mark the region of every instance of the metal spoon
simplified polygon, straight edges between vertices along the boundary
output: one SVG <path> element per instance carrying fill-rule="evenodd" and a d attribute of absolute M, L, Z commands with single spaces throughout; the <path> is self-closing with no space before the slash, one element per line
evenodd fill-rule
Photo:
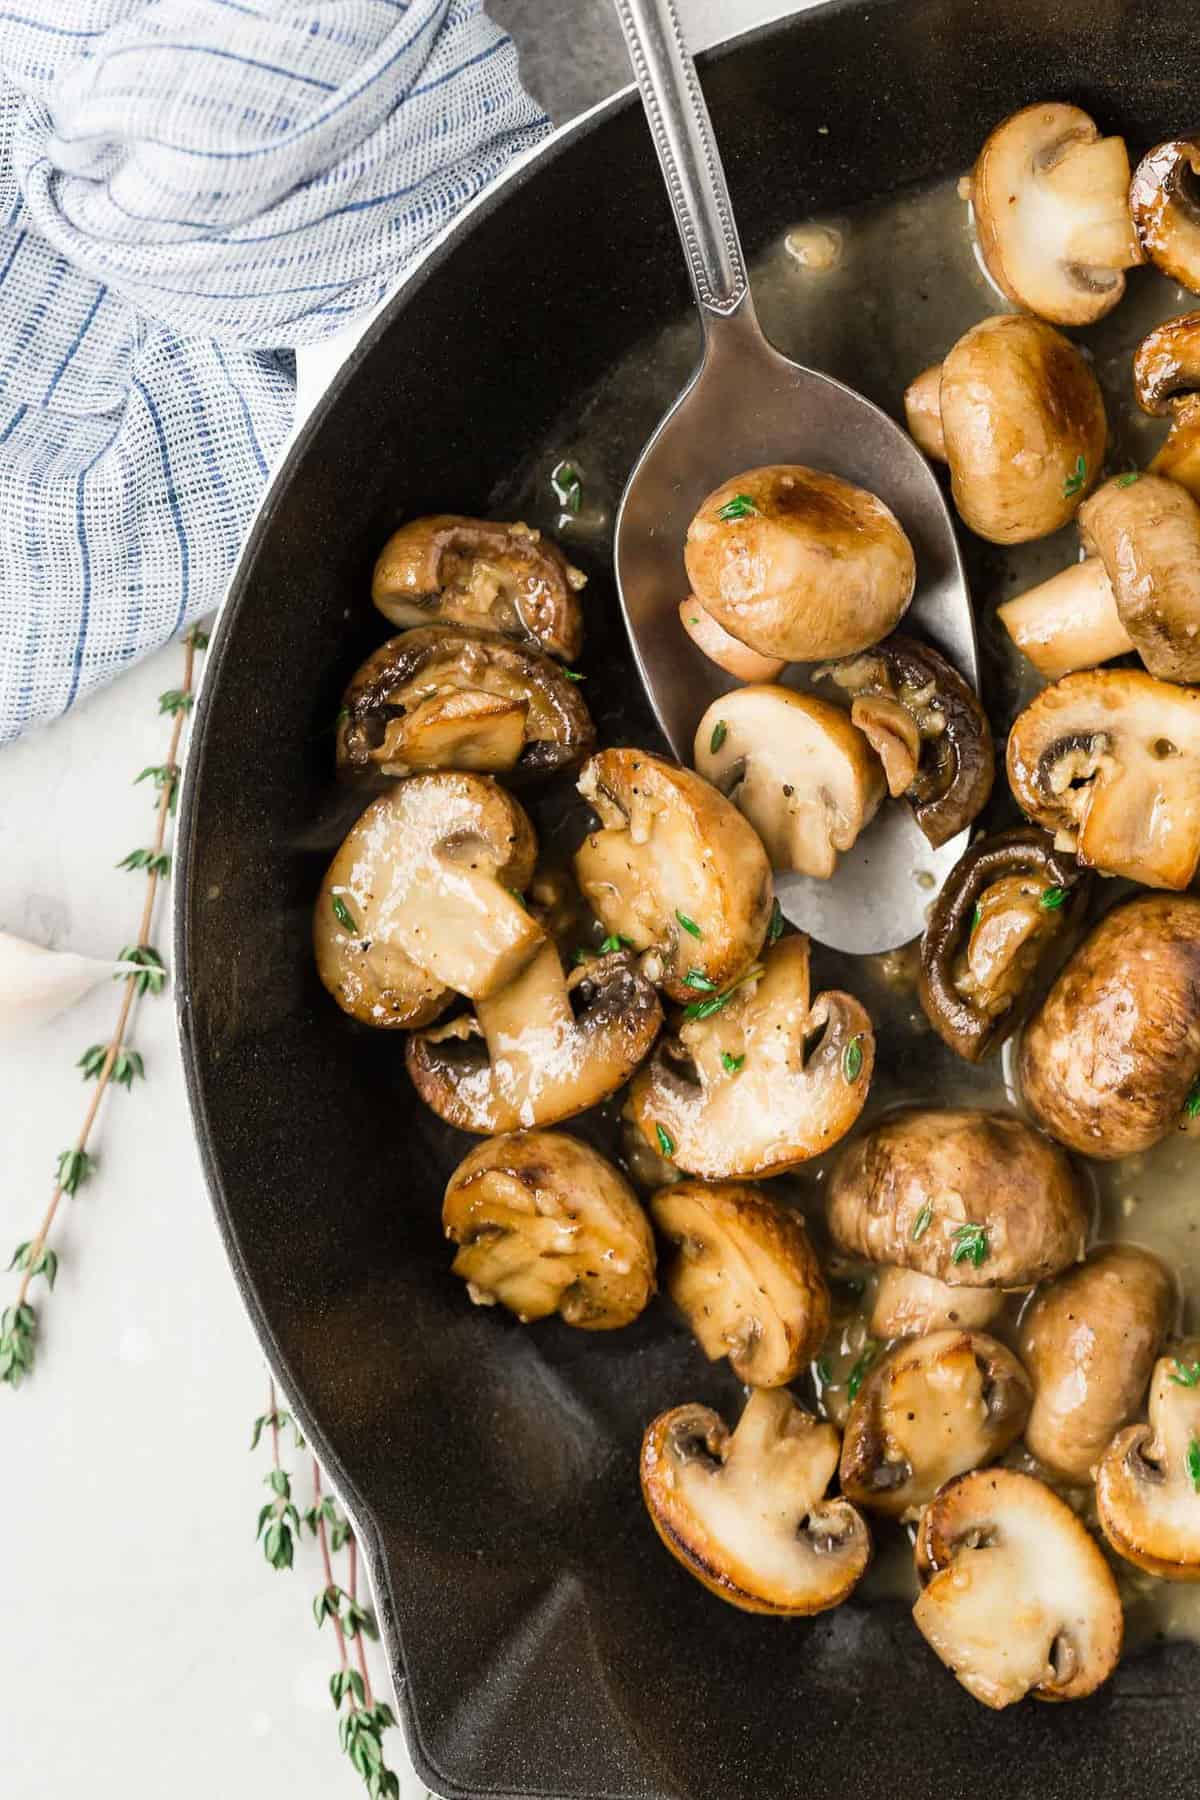
<path fill-rule="evenodd" d="M 834 472 L 884 499 L 901 521 L 917 553 L 918 589 L 903 626 L 934 643 L 978 689 L 978 663 L 970 600 L 949 511 L 930 467 L 904 431 L 874 405 L 833 378 L 788 360 L 767 341 L 758 324 L 724 174 L 693 60 L 684 43 L 673 0 L 615 0 L 691 275 L 705 340 L 697 372 L 653 433 L 629 477 L 615 523 L 615 565 L 620 597 L 639 670 L 662 729 L 677 757 L 690 765 L 696 724 L 713 699 L 737 685 L 693 646 L 679 624 L 677 608 L 688 591 L 682 553 L 688 525 L 703 498 L 729 476 L 763 463 L 794 462 Z M 902 803 L 888 801 L 826 882 L 780 871 L 775 885 L 786 916 L 821 942 L 845 952 L 866 953 L 892 949 L 920 935 L 933 892 L 966 847 L 966 832 L 934 852 Z M 806 671 L 796 666 L 784 677 L 792 686 L 807 687 Z"/>

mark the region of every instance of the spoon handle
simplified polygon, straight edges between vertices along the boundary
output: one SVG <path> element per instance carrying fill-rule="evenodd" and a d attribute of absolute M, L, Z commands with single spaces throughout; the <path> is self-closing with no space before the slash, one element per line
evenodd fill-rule
<path fill-rule="evenodd" d="M 696 298 L 703 318 L 732 315 L 748 297 L 748 279 L 725 176 L 694 62 L 686 46 L 673 0 L 614 0 L 692 277 Z"/>

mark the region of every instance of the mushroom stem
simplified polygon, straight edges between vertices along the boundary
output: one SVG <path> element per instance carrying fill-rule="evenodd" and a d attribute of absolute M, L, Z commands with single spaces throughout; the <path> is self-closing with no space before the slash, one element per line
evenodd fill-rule
<path fill-rule="evenodd" d="M 475 1013 L 484 1036 L 498 1093 L 527 1093 L 535 1066 L 546 1071 L 560 1059 L 563 1046 L 574 1032 L 574 1018 L 558 950 L 548 939 L 516 980 L 491 997 L 477 1001 Z"/>
<path fill-rule="evenodd" d="M 1089 557 L 998 608 L 998 616 L 1017 647 L 1049 681 L 1074 671 L 1094 667 L 1135 649 L 1133 642 L 1121 621 L 1111 583 L 1101 558 Z"/>
<path fill-rule="evenodd" d="M 942 423 L 940 394 L 942 369 L 940 362 L 924 370 L 906 389 L 904 400 L 907 425 L 910 434 L 924 454 L 934 460 L 942 462 L 947 461 L 947 449 Z"/>

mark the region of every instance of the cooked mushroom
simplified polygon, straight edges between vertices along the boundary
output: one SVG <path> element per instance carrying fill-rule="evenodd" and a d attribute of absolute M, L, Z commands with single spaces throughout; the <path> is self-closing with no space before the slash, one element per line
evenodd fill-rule
<path fill-rule="evenodd" d="M 921 373 L 905 401 L 918 420 L 917 439 L 927 454 L 938 455 L 930 414 L 933 385 L 938 382 L 942 436 L 955 502 L 965 523 L 981 537 L 1003 545 L 1045 537 L 1068 522 L 1098 476 L 1108 440 L 1103 398 L 1094 374 L 1076 346 L 1043 321 L 1015 313 L 986 318 L 960 338 L 939 368 Z"/>
<path fill-rule="evenodd" d="M 1193 896 L 1144 895 L 1117 907 L 1097 923 L 1058 977 L 1023 1035 L 1018 1074 L 1026 1102 L 1043 1128 L 1072 1149 L 1106 1161 L 1147 1150 L 1177 1126 L 1200 1068 L 1200 899 Z"/>
<path fill-rule="evenodd" d="M 1067 1481 L 1086 1483 L 1113 1437 L 1139 1408 L 1159 1349 L 1171 1325 L 1176 1301 L 1170 1274 L 1156 1256 L 1130 1244 L 1109 1244 L 1094 1249 L 1082 1265 L 1063 1274 L 1036 1295 L 1022 1317 L 1017 1349 L 1034 1385 L 1034 1400 L 1024 1434 L 1028 1449 L 1046 1467 Z"/>
<path fill-rule="evenodd" d="M 933 906 L 921 946 L 919 997 L 926 1016 L 944 1042 L 968 1061 L 977 1063 L 997 1048 L 1020 1023 L 1040 965 L 1085 904 L 1088 882 L 1072 856 L 1055 850 L 1051 838 L 1034 827 L 1021 827 L 976 840 L 953 868 Z"/>
<path fill-rule="evenodd" d="M 1032 820 L 1054 834 L 1057 848 L 1073 851 L 1081 863 L 1111 875 L 1122 875 L 1152 887 L 1183 889 L 1190 883 L 1200 859 L 1200 692 L 1163 682 L 1137 669 L 1074 672 L 1038 694 L 1015 721 L 1007 743 L 1008 776 L 1014 798 Z"/>
<path fill-rule="evenodd" d="M 1084 1698 L 1102 1684 L 1118 1666 L 1123 1636 L 1123 1614 L 1116 1582 L 1101 1551 L 1069 1506 L 1041 1482 L 1016 1470 L 992 1468 L 965 1474 L 944 1487 L 922 1517 L 916 1548 L 917 1569 L 925 1585 L 913 1608 L 914 1622 L 933 1650 L 973 1697 L 997 1711 L 1031 1694 L 1040 1700 L 1063 1701 Z"/>
<path fill-rule="evenodd" d="M 763 656 L 733 636 L 710 614 L 704 609 L 692 594 L 679 605 L 679 617 L 686 633 L 707 658 L 740 681 L 770 682 L 776 680 L 786 665 L 783 659 Z"/>
<path fill-rule="evenodd" d="M 698 999 L 685 1009 L 675 1037 L 665 1038 L 633 1084 L 628 1104 L 644 1136 L 687 1173 L 713 1181 L 772 1175 L 828 1150 L 851 1128 L 865 1103 L 874 1063 L 874 1036 L 869 1017 L 857 1000 L 840 991 L 810 995 L 808 939 L 798 934 L 779 941 L 732 990 Z"/>
<path fill-rule="evenodd" d="M 848 850 L 874 815 L 884 795 L 884 775 L 867 739 L 842 709 L 820 699 L 779 686 L 753 684 L 717 698 L 702 717 L 695 736 L 694 755 L 697 771 L 736 804 L 758 833 L 773 867 L 826 879 L 834 873 L 839 852 Z"/>
<path fill-rule="evenodd" d="M 396 777 L 423 770 L 449 768 L 546 775 L 582 758 L 591 750 L 596 733 L 580 692 L 555 662 L 535 650 L 466 626 L 431 626 L 406 632 L 387 641 L 360 667 L 346 691 L 337 734 L 337 763 L 342 775 Z"/>
<path fill-rule="evenodd" d="M 658 1535 L 671 1554 L 712 1593 L 743 1610 L 784 1616 L 807 1616 L 830 1609 L 847 1598 L 869 1565 L 872 1541 L 863 1518 L 847 1500 L 824 1497 L 838 1462 L 838 1433 L 799 1408 L 784 1390 L 753 1390 L 733 1433 L 712 1409 L 693 1403 L 661 1414 L 647 1427 L 640 1456 L 643 1499 Z"/>
<path fill-rule="evenodd" d="M 1029 1411 L 1032 1392 L 1028 1377 L 1008 1348 L 980 1331 L 944 1330 L 897 1345 L 868 1370 L 850 1407 L 842 1444 L 839 1475 L 842 1494 L 857 1505 L 897 1518 L 914 1517 L 947 1480 L 999 1457 L 1020 1434 Z"/>
<path fill-rule="evenodd" d="M 1169 319 L 1148 334 L 1139 347 L 1133 362 L 1134 391 L 1141 409 L 1153 416 L 1172 418 L 1169 436 L 1150 464 L 1151 470 L 1184 486 L 1195 499 L 1200 500 L 1200 310 Z"/>
<path fill-rule="evenodd" d="M 873 1339 L 885 1341 L 923 1335 L 954 1327 L 968 1331 L 985 1329 L 1005 1306 L 1003 1290 L 954 1286 L 914 1270 L 893 1266 L 884 1268 L 876 1284 L 868 1330 Z"/>
<path fill-rule="evenodd" d="M 1125 291 L 1124 270 L 1143 261 L 1129 206 L 1130 166 L 1123 138 L 1102 138 L 1092 118 L 1075 105 L 1053 102 L 1028 106 L 1003 121 L 986 139 L 971 176 L 970 191 L 981 256 L 992 278 L 1010 301 L 1053 323 L 1076 326 L 1092 323 L 1114 309 Z"/>
<path fill-rule="evenodd" d="M 771 869 L 759 838 L 738 810 L 699 775 L 638 749 L 609 749 L 592 756 L 582 771 L 577 786 L 601 818 L 600 829 L 591 832 L 575 856 L 575 869 L 583 894 L 607 930 L 640 952 L 649 952 L 647 970 L 675 999 L 686 1000 L 721 989 L 743 972 L 762 946 L 772 911 Z"/>
<path fill-rule="evenodd" d="M 661 1007 L 652 985 L 637 971 L 627 951 L 601 956 L 565 974 L 555 944 L 547 942 L 518 978 L 500 992 L 477 1002 L 475 1014 L 409 1036 L 406 1052 L 407 1069 L 420 1096 L 448 1124 L 483 1135 L 559 1123 L 602 1101 L 624 1084 L 647 1055 L 662 1023 Z"/>
<path fill-rule="evenodd" d="M 827 1201 L 830 1230 L 838 1248 L 872 1261 L 900 1265 L 962 1287 L 1020 1287 L 1060 1270 L 1082 1255 L 1089 1225 L 1086 1193 L 1063 1152 L 1016 1117 L 982 1111 L 915 1109 L 894 1113 L 859 1138 L 843 1153 L 832 1180 Z"/>
<path fill-rule="evenodd" d="M 1153 1575 L 1172 1581 L 1200 1582 L 1200 1339 L 1182 1341 L 1156 1364 L 1150 1388 L 1148 1424 L 1134 1424 L 1119 1434 L 1104 1454 L 1097 1473 L 1097 1507 L 1102 1528 L 1111 1544 L 1125 1559 Z"/>
<path fill-rule="evenodd" d="M 909 432 L 923 453 L 934 461 L 947 462 L 947 451 L 941 412 L 941 388 L 942 364 L 935 364 L 924 371 L 909 384 L 904 396 L 906 420 Z"/>
<path fill-rule="evenodd" d="M 994 774 L 994 747 L 986 715 L 973 689 L 935 649 L 898 633 L 861 655 L 838 662 L 816 672 L 852 696 L 851 719 L 863 732 L 882 760 L 892 796 L 905 796 L 923 833 L 935 849 L 950 840 L 978 814 L 990 795 Z"/>
<path fill-rule="evenodd" d="M 711 1361 L 727 1357 L 739 1381 L 759 1388 L 776 1387 L 793 1380 L 820 1347 L 830 1324 L 830 1295 L 801 1217 L 751 1186 L 732 1183 L 711 1185 L 685 1179 L 661 1190 L 651 1199 L 650 1211 L 658 1229 L 680 1252 L 663 1279 L 667 1293 L 687 1318 L 699 1344 Z"/>
<path fill-rule="evenodd" d="M 443 1229 L 458 1248 L 452 1271 L 467 1282 L 470 1296 L 477 1304 L 501 1303 L 524 1323 L 558 1313 L 567 1324 L 589 1330 L 608 1330 L 628 1324 L 641 1313 L 654 1291 L 655 1251 L 650 1225 L 629 1184 L 603 1156 L 586 1144 L 562 1133 L 536 1131 L 490 1139 L 470 1152 L 451 1175 L 443 1201 Z"/>
<path fill-rule="evenodd" d="M 427 625 L 435 621 L 474 625 L 537 644 L 548 654 L 571 662 L 581 650 L 583 632 L 579 593 L 587 578 L 567 561 L 556 544 L 544 534 L 521 523 L 505 524 L 450 514 L 438 514 L 410 521 L 390 537 L 375 565 L 371 596 L 377 608 L 397 627 Z"/>
<path fill-rule="evenodd" d="M 1081 507 L 1078 519 L 1085 560 L 1000 607 L 999 616 L 1017 646 L 1044 675 L 1052 679 L 1077 668 L 1089 668 L 1135 648 L 1152 675 L 1175 682 L 1200 680 L 1200 504 L 1179 484 L 1160 475 L 1127 473 L 1105 483 Z"/>
<path fill-rule="evenodd" d="M 442 1013 L 455 992 L 477 998 L 494 993 L 525 969 L 543 941 L 542 932 L 519 899 L 532 874 L 536 852 L 533 828 L 520 805 L 484 775 L 446 771 L 401 781 L 367 807 L 338 850 L 321 885 L 314 912 L 313 941 L 319 977 L 342 1009 L 366 1023 L 386 1027 L 424 1025 Z"/>
<path fill-rule="evenodd" d="M 1131 183 L 1129 197 L 1131 213 L 1143 250 L 1163 274 L 1194 293 L 1200 293 L 1200 137 L 1194 136 L 1161 143 L 1149 151 L 1138 164 Z"/>
<path fill-rule="evenodd" d="M 768 465 L 731 477 L 704 500 L 688 530 L 685 559 L 692 590 L 704 609 L 731 635 L 765 657 L 811 661 L 864 649 L 892 631 L 909 605 L 915 587 L 915 561 L 912 546 L 892 512 L 877 497 L 831 474 L 799 465 Z"/>

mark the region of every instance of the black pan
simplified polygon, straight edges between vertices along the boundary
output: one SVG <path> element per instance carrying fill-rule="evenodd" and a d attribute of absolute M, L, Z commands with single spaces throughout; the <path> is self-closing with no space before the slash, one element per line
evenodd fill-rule
<path fill-rule="evenodd" d="M 551 1324 L 529 1329 L 465 1303 L 439 1234 L 440 1189 L 466 1145 L 415 1103 L 395 1040 L 355 1029 L 318 988 L 307 944 L 312 895 L 346 819 L 329 776 L 340 686 L 385 628 L 365 600 L 373 553 L 402 518 L 441 509 L 486 513 L 513 491 L 514 474 L 569 438 L 585 399 L 614 364 L 688 305 L 685 274 L 639 108 L 626 98 L 559 134 L 536 162 L 496 189 L 420 267 L 368 336 L 302 434 L 266 503 L 232 587 L 198 713 L 183 812 L 177 959 L 184 1052 L 201 1151 L 234 1272 L 273 1367 L 352 1514 L 367 1553 L 416 1768 L 439 1794 L 759 1800 L 792 1794 L 937 1796 L 1176 1796 L 1195 1783 L 1200 1654 L 1174 1645 L 1132 1659 L 1093 1701 L 989 1715 L 939 1669 L 900 1607 L 852 1605 L 809 1624 L 757 1620 L 717 1604 L 674 1566 L 655 1541 L 636 1494 L 636 1447 L 647 1418 L 680 1399 L 733 1397 L 660 1311 L 606 1340 Z M 750 256 L 799 218 L 968 166 L 988 124 L 1046 95 L 1075 99 L 1140 146 L 1193 124 L 1200 70 L 1195 0 L 847 0 L 745 38 L 704 62 L 705 81 Z M 649 711 L 635 692 L 602 542 L 589 551 L 589 694 L 604 735 L 654 744 Z M 603 479 L 612 493 L 668 397 L 649 370 L 612 432 Z M 975 545 L 973 574 L 986 584 L 991 565 Z M 902 376 L 874 398 L 895 408 Z"/>

